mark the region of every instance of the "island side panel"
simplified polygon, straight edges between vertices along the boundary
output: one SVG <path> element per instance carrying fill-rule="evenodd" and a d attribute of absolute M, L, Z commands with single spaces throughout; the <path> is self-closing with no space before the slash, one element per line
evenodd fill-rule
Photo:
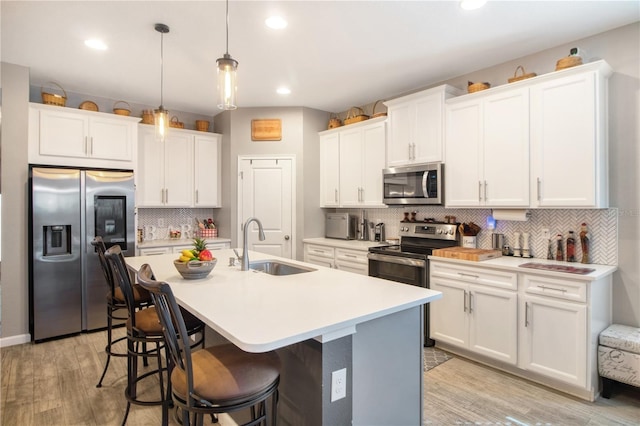
<path fill-rule="evenodd" d="M 371 426 L 405 425 L 413 426 L 422 424 L 423 398 L 423 312 L 422 306 L 413 308 L 360 324 L 356 328 L 356 332 L 353 336 L 353 426 Z"/>

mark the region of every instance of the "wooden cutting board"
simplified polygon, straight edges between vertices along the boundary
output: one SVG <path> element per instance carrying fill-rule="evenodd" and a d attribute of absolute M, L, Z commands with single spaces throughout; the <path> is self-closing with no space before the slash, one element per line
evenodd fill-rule
<path fill-rule="evenodd" d="M 494 250 L 460 247 L 450 247 L 452 248 L 435 249 L 432 253 L 433 256 L 473 261 L 482 261 L 496 258 L 502 256 L 502 252 L 499 250 Z"/>

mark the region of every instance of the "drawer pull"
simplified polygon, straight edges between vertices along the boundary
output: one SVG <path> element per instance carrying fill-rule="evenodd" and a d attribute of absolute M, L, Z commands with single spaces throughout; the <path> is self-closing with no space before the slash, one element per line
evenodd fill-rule
<path fill-rule="evenodd" d="M 344 254 L 345 257 L 355 258 L 357 257 L 356 255 L 348 254 Z"/>
<path fill-rule="evenodd" d="M 566 289 L 550 287 L 542 285 L 538 285 L 538 287 L 544 290 L 551 290 L 560 292 L 565 293 L 568 291 Z"/>
<path fill-rule="evenodd" d="M 464 273 L 459 272 L 458 274 L 462 277 L 471 277 L 476 279 L 481 278 L 477 275 Z"/>
<path fill-rule="evenodd" d="M 322 254 L 326 253 L 323 250 L 313 249 L 312 250 L 313 252 Z"/>

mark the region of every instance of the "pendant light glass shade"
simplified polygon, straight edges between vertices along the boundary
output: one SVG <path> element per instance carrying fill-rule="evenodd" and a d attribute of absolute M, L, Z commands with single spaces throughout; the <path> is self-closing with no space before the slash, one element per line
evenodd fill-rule
<path fill-rule="evenodd" d="M 160 139 L 160 140 L 164 140 L 168 130 L 169 126 L 169 111 L 163 108 L 162 104 L 159 108 L 154 110 L 154 120 L 156 132 L 156 137 Z"/>
<path fill-rule="evenodd" d="M 219 109 L 228 110 L 233 110 L 237 108 L 236 100 L 237 86 L 237 70 L 238 62 L 233 59 L 227 52 L 222 58 L 217 59 L 217 80 L 218 100 L 217 105 Z"/>
<path fill-rule="evenodd" d="M 161 62 L 161 83 L 160 87 L 161 97 L 160 105 L 154 112 L 154 120 L 156 132 L 156 137 L 163 142 L 167 134 L 169 126 L 169 111 L 163 108 L 163 82 L 164 68 L 163 45 L 163 40 L 164 34 L 169 32 L 169 27 L 164 24 L 156 24 L 154 29 L 161 34 L 161 48 L 160 52 Z"/>
<path fill-rule="evenodd" d="M 237 72 L 238 62 L 232 58 L 228 51 L 229 38 L 228 34 L 229 30 L 229 23 L 228 0 L 226 0 L 226 52 L 223 57 L 217 59 L 217 82 L 218 100 L 217 105 L 219 109 L 228 110 L 233 110 L 237 108 L 236 98 L 237 88 Z"/>

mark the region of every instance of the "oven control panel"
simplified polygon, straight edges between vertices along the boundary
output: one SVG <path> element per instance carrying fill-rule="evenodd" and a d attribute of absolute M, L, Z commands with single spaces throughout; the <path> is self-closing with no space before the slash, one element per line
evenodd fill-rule
<path fill-rule="evenodd" d="M 399 233 L 400 237 L 416 237 L 423 238 L 455 241 L 458 237 L 457 233 L 458 225 L 456 224 L 435 223 L 417 222 L 401 222 L 399 228 L 400 232 Z"/>

